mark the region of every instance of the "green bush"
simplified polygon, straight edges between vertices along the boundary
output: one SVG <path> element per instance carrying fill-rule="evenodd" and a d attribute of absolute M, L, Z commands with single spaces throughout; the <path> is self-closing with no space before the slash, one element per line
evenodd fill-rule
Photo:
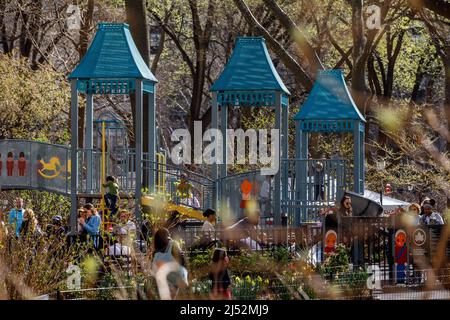
<path fill-rule="evenodd" d="M 232 294 L 233 298 L 239 300 L 255 300 L 260 297 L 263 291 L 267 291 L 270 281 L 267 279 L 263 280 L 261 276 L 253 277 L 249 275 L 242 279 L 238 276 L 233 277 Z"/>

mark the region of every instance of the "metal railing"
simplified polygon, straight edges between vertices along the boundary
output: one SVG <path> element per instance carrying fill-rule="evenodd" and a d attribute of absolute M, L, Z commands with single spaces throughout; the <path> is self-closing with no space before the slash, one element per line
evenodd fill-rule
<path fill-rule="evenodd" d="M 169 201 L 177 205 L 181 205 L 195 209 L 202 210 L 213 207 L 213 198 L 215 185 L 214 181 L 204 176 L 176 166 L 145 160 L 143 162 L 143 170 L 147 170 L 149 172 L 153 172 L 155 177 L 161 177 L 160 180 L 164 185 L 159 184 L 158 190 L 163 190 L 165 198 Z M 178 186 L 181 180 L 181 175 L 185 175 L 187 178 L 185 182 L 189 185 L 189 192 L 182 192 Z"/>
<path fill-rule="evenodd" d="M 317 222 L 321 221 L 320 211 L 325 208 L 329 207 L 333 207 L 343 194 L 349 185 L 346 166 L 346 161 L 342 159 L 334 159 L 330 160 L 320 159 L 283 159 L 282 166 L 288 175 L 288 184 L 282 194 L 281 202 L 282 208 L 282 212 L 287 213 L 290 222 L 297 226 L 303 223 Z"/>
<path fill-rule="evenodd" d="M 241 185 L 246 178 L 252 184 L 251 198 L 257 200 L 261 214 L 261 219 L 264 221 L 270 221 L 269 219 L 273 218 L 274 206 L 274 182 L 267 176 L 261 175 L 260 170 L 253 171 L 228 175 L 225 177 L 219 179 L 218 184 L 220 198 L 219 199 L 220 203 L 219 207 L 228 210 L 228 216 L 235 219 L 244 216 L 243 209 L 239 206 L 242 198 Z M 269 193 L 268 197 L 261 197 L 260 190 L 265 180 L 269 182 Z"/>

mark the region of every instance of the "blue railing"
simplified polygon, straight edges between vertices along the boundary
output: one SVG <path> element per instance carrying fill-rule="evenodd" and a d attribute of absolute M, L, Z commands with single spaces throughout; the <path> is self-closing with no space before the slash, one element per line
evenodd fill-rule
<path fill-rule="evenodd" d="M 342 159 L 286 159 L 282 161 L 282 168 L 288 172 L 288 182 L 287 189 L 282 194 L 282 212 L 287 213 L 289 222 L 298 225 L 302 223 L 315 222 L 319 222 L 321 219 L 320 211 L 325 208 L 334 207 L 347 189 L 349 184 L 347 174 L 346 161 Z"/>

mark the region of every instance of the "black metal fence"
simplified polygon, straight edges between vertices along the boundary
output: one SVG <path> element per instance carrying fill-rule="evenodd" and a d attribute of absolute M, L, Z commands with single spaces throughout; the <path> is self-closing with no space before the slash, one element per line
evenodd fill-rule
<path fill-rule="evenodd" d="M 336 220 L 325 219 L 324 223 L 306 224 L 296 228 L 268 225 L 256 227 L 235 228 L 218 225 L 213 232 L 203 232 L 200 226 L 177 227 L 171 230 L 172 238 L 180 241 L 182 249 L 189 254 L 217 247 L 226 247 L 231 255 L 244 250 L 249 250 L 258 252 L 271 251 L 282 248 L 294 259 L 299 258 L 311 265 L 315 265 L 326 285 L 315 289 L 309 298 L 326 299 L 421 299 L 425 297 L 432 299 L 448 299 L 450 286 L 450 245 L 447 226 L 406 225 L 397 217 L 342 217 Z M 132 274 L 133 264 L 132 255 L 147 253 L 150 242 L 133 240 L 126 242 L 112 237 L 92 236 L 83 237 L 75 236 L 68 238 L 69 245 L 86 244 L 99 254 L 107 268 L 121 268 L 128 276 Z M 249 287 L 242 283 L 234 289 L 236 299 L 252 298 L 257 293 L 258 299 L 266 294 L 268 298 L 298 297 L 302 292 L 298 288 L 306 286 L 304 280 L 299 278 L 287 285 L 279 283 Z M 336 248 L 340 244 L 344 247 L 348 258 L 348 267 L 334 270 L 329 268 L 324 272 L 320 267 L 333 254 L 338 254 Z M 207 288 L 207 284 L 197 284 L 197 288 Z M 290 291 L 279 295 L 280 290 Z"/>

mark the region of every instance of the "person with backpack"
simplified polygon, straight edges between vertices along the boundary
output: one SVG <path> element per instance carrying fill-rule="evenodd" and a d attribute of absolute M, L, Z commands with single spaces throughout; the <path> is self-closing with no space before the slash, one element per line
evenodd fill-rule
<path fill-rule="evenodd" d="M 171 239 L 170 233 L 167 228 L 160 228 L 154 235 L 154 249 L 152 263 L 152 273 L 155 277 L 158 284 L 158 288 L 160 292 L 161 298 L 174 299 L 177 297 L 180 289 L 185 289 L 188 285 L 188 272 L 186 268 L 186 263 L 183 251 L 175 241 Z M 163 287 L 167 283 L 170 292 L 164 292 Z M 167 274 L 166 278 L 164 278 L 164 268 L 170 268 Z"/>

